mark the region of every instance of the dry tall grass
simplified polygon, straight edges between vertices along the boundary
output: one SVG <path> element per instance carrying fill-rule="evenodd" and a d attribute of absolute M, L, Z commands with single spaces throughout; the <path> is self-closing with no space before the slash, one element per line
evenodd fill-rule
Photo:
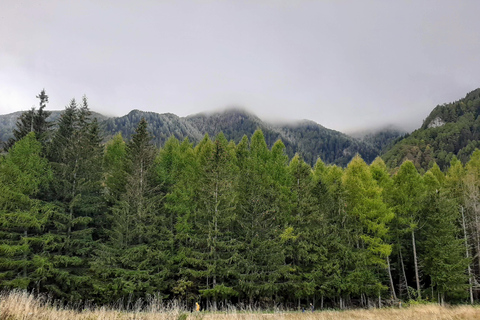
<path fill-rule="evenodd" d="M 399 309 L 391 308 L 363 310 L 305 312 L 286 312 L 264 313 L 257 311 L 249 311 L 232 309 L 226 312 L 208 313 L 201 312 L 197 313 L 190 313 L 174 305 L 164 306 L 154 303 L 145 308 L 127 312 L 104 308 L 86 309 L 81 312 L 57 306 L 43 298 L 36 298 L 32 295 L 24 292 L 15 291 L 8 293 L 3 293 L 0 297 L 0 320 L 103 320 L 161 320 L 165 319 L 198 320 L 247 320 L 254 319 L 269 320 L 273 319 L 284 320 L 305 320 L 309 319 L 322 320 L 356 320 L 360 319 L 383 320 L 411 320 L 430 319 L 443 320 L 480 319 L 480 308 L 468 306 L 450 307 L 441 307 L 437 305 L 425 305 Z"/>

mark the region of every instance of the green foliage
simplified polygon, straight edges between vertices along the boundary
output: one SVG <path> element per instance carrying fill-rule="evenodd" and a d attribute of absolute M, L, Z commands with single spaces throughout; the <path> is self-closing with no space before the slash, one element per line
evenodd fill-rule
<path fill-rule="evenodd" d="M 361 141 L 336 131 L 327 129 L 313 122 L 306 121 L 293 125 L 274 125 L 268 124 L 242 110 L 229 110 L 222 113 L 216 113 L 211 115 L 201 114 L 181 118 L 171 114 L 160 114 L 134 110 L 124 117 L 107 119 L 103 124 L 108 137 L 112 137 L 120 131 L 127 140 L 131 137 L 141 118 L 145 118 L 148 123 L 148 128 L 152 135 L 152 142 L 159 147 L 164 145 L 168 139 L 172 136 L 181 141 L 187 138 L 192 142 L 199 143 L 206 133 L 213 138 L 221 132 L 227 140 L 239 143 L 244 135 L 252 136 L 257 129 L 261 130 L 267 146 L 271 148 L 280 138 L 283 142 L 286 154 L 291 158 L 297 153 L 308 163 L 312 166 L 319 157 L 327 163 L 334 163 L 345 167 L 357 152 L 369 163 L 379 154 L 379 149 L 370 142 Z M 390 135 L 386 133 L 385 140 L 390 139 Z"/>
<path fill-rule="evenodd" d="M 171 244 L 171 236 L 164 226 L 165 218 L 161 211 L 160 202 L 161 195 L 153 183 L 155 159 L 157 151 L 151 144 L 146 121 L 142 118 L 132 138 L 127 144 L 125 149 L 120 136 L 107 149 L 106 165 L 112 164 L 124 165 L 125 171 L 112 168 L 119 179 L 112 184 L 116 191 L 116 198 L 109 219 L 109 227 L 106 231 L 108 240 L 95 251 L 95 258 L 90 265 L 95 274 L 94 292 L 98 299 L 120 299 L 128 295 L 135 299 L 141 298 L 148 294 L 153 294 L 157 291 L 165 289 L 165 279 L 168 274 L 167 263 L 169 255 L 167 250 Z"/>
<path fill-rule="evenodd" d="M 48 102 L 48 97 L 45 92 L 44 88 L 37 97 L 40 100 L 39 105 L 39 110 L 37 111 L 32 106 L 32 109 L 21 114 L 16 123 L 16 127 L 13 131 L 13 137 L 9 139 L 6 145 L 6 149 L 12 147 L 16 142 L 20 140 L 24 137 L 30 132 L 34 132 L 36 139 L 44 145 L 48 137 L 49 131 L 52 124 L 46 120 L 51 114 L 51 112 L 43 110 Z"/>
<path fill-rule="evenodd" d="M 424 231 L 425 235 L 423 243 L 425 247 L 425 251 L 423 260 L 424 270 L 431 280 L 431 286 L 435 287 L 436 291 L 442 294 L 453 296 L 457 293 L 464 296 L 468 287 L 467 282 L 468 276 L 465 272 L 470 261 L 465 256 L 465 247 L 464 240 L 457 237 L 460 233 L 459 225 L 457 223 L 459 219 L 459 211 L 454 199 L 449 199 L 445 194 L 446 190 L 441 190 L 442 185 L 431 170 L 425 174 L 424 180 L 427 187 L 427 196 L 425 200 L 425 205 L 424 214 L 426 222 Z"/>
<path fill-rule="evenodd" d="M 103 158 L 103 167 L 105 186 L 105 195 L 109 203 L 113 204 L 120 199 L 121 194 L 125 192 L 126 180 L 126 145 L 120 133 L 118 134 L 106 143 Z"/>
<path fill-rule="evenodd" d="M 101 237 L 96 226 L 102 226 L 105 218 L 101 213 L 104 209 L 104 200 L 101 195 L 102 183 L 102 156 L 103 150 L 99 128 L 96 119 L 92 120 L 86 97 L 82 97 L 82 103 L 79 107 L 74 98 L 58 121 L 57 127 L 47 148 L 47 154 L 51 164 L 54 177 L 49 188 L 45 193 L 44 197 L 56 205 L 57 209 L 47 227 L 51 240 L 48 245 L 52 272 L 47 280 L 48 284 L 48 290 L 65 299 L 74 301 L 83 298 L 89 297 L 91 293 L 90 279 L 87 275 L 88 265 L 94 245 L 94 239 Z"/>
<path fill-rule="evenodd" d="M 464 298 L 469 285 L 466 269 L 471 266 L 473 280 L 478 274 L 478 220 L 480 216 L 480 151 L 474 152 L 466 167 L 454 157 L 446 176 L 432 161 L 431 169 L 422 176 L 412 162 L 406 160 L 391 177 L 383 160 L 378 157 L 370 166 L 357 154 L 345 169 L 318 160 L 313 168 L 299 153 L 288 160 L 288 145 L 279 140 L 269 145 L 268 135 L 257 129 L 250 139 L 244 135 L 237 143 L 218 132 L 212 140 L 207 134 L 195 145 L 188 139 L 169 138 L 160 151 L 155 147 L 145 119 L 139 121 L 135 133 L 125 140 L 118 134 L 102 146 L 98 124 L 90 116 L 86 98 L 79 107 L 73 99 L 60 118 L 47 147 L 48 160 L 42 157 L 42 146 L 32 132 L 16 143 L 0 161 L 0 275 L 2 287 L 34 289 L 71 302 L 87 300 L 97 303 L 110 303 L 157 296 L 161 299 L 177 299 L 188 305 L 198 301 L 204 306 L 215 309 L 227 303 L 258 303 L 265 306 L 283 305 L 290 308 L 320 299 L 332 307 L 350 305 L 366 306 L 379 297 L 385 299 L 394 291 L 403 299 L 415 297 L 420 300 L 422 293 L 433 291 L 449 301 Z M 466 228 L 460 228 L 460 208 L 465 210 Z"/>
<path fill-rule="evenodd" d="M 470 156 L 476 148 L 480 147 L 479 143 L 480 137 L 480 120 L 479 116 L 480 104 L 480 89 L 477 89 L 467 94 L 465 98 L 455 102 L 441 105 L 436 107 L 425 120 L 422 127 L 392 146 L 382 156 L 389 167 L 395 167 L 400 166 L 403 161 L 408 160 L 412 161 L 417 169 L 427 170 L 432 166 L 433 162 L 437 163 L 442 170 L 447 168 L 453 156 L 457 156 L 465 164 Z"/>
<path fill-rule="evenodd" d="M 35 137 L 35 133 L 31 132 L 12 146 L 5 158 L 0 159 L 0 235 L 0 269 L 1 287 L 6 288 L 39 289 L 43 283 L 45 271 L 42 265 L 37 262 L 44 257 L 44 247 L 49 243 L 44 231 L 54 207 L 35 198 L 41 188 L 45 186 L 53 177 L 47 160 L 41 156 L 42 150 L 41 144 Z"/>

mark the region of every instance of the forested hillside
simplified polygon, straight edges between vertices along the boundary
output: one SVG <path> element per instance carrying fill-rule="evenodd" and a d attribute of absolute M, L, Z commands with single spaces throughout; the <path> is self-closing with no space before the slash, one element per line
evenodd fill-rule
<path fill-rule="evenodd" d="M 257 117 L 242 110 L 232 109 L 227 111 L 208 114 L 199 114 L 181 118 L 171 114 L 160 114 L 135 110 L 122 117 L 107 119 L 103 124 L 108 135 L 113 135 L 119 132 L 127 139 L 132 134 L 141 117 L 145 118 L 149 124 L 149 129 L 153 137 L 153 141 L 156 146 L 162 146 L 171 135 L 180 140 L 187 138 L 194 143 L 198 143 L 206 133 L 213 137 L 221 132 L 225 135 L 226 139 L 238 143 L 244 135 L 250 136 L 258 129 L 262 129 L 268 146 L 272 147 L 276 141 L 280 139 L 284 142 L 287 154 L 291 159 L 298 152 L 309 164 L 313 165 L 319 156 L 327 163 L 333 163 L 345 166 L 357 152 L 370 163 L 379 153 L 372 145 L 365 143 L 334 130 L 327 129 L 312 121 L 305 121 L 294 124 L 268 124 Z"/>
<path fill-rule="evenodd" d="M 437 106 L 425 120 L 423 126 L 394 145 L 382 156 L 389 167 L 394 167 L 398 166 L 406 159 L 413 161 L 417 169 L 427 170 L 435 162 L 443 169 L 447 168 L 454 155 L 465 164 L 474 150 L 480 146 L 480 89 L 476 89 L 466 95 L 466 97 L 455 102 Z"/>
<path fill-rule="evenodd" d="M 353 133 L 349 134 L 349 135 L 370 145 L 376 150 L 377 154 L 381 154 L 395 143 L 408 134 L 405 130 L 399 129 L 392 126 L 388 126 L 383 128 L 375 130 L 369 130 L 362 132 Z"/>
<path fill-rule="evenodd" d="M 358 153 L 369 163 L 379 154 L 380 150 L 373 144 L 361 141 L 334 130 L 328 129 L 312 121 L 304 121 L 293 124 L 270 124 L 261 120 L 257 117 L 242 110 L 232 109 L 227 111 L 208 114 L 199 114 L 182 118 L 170 113 L 162 114 L 134 110 L 122 117 L 107 118 L 97 113 L 93 113 L 94 117 L 98 119 L 101 128 L 105 134 L 103 138 L 107 141 L 120 132 L 125 139 L 129 139 L 134 132 L 141 118 L 146 119 L 153 143 L 158 147 L 163 146 L 170 136 L 174 136 L 180 140 L 187 138 L 194 143 L 199 143 L 205 134 L 214 136 L 221 132 L 225 135 L 226 139 L 238 143 L 244 135 L 251 136 L 258 128 L 263 131 L 268 146 L 272 147 L 275 142 L 280 139 L 284 142 L 287 155 L 291 158 L 297 153 L 301 155 L 309 165 L 314 165 L 318 157 L 322 158 L 327 163 L 333 163 L 344 166 Z M 3 134 L 0 138 L 7 142 L 12 136 L 12 131 L 17 120 L 21 113 L 0 116 L 0 122 Z M 46 120 L 53 123 L 61 113 L 55 110 Z"/>
<path fill-rule="evenodd" d="M 198 144 L 171 136 L 160 149 L 152 144 L 147 121 L 141 118 L 128 140 L 118 133 L 104 144 L 99 124 L 91 116 L 87 102 L 84 98 L 81 103 L 72 102 L 50 130 L 49 138 L 44 139 L 45 118 L 35 112 L 36 125 L 31 131 L 16 128 L 24 133 L 0 160 L 0 288 L 5 289 L 19 288 L 44 292 L 68 302 L 88 301 L 98 303 L 124 302 L 153 296 L 166 300 L 176 299 L 191 304 L 197 301 L 208 308 L 223 308 L 228 303 L 269 307 L 280 304 L 290 309 L 314 303 L 318 307 L 347 307 L 389 303 L 402 299 L 456 302 L 478 301 L 478 292 L 474 290 L 480 273 L 480 231 L 479 227 L 480 151 L 475 152 L 465 166 L 454 157 L 445 174 L 436 165 L 422 175 L 411 161 L 403 162 L 393 176 L 379 157 L 370 166 L 358 155 L 345 168 L 325 164 L 320 158 L 312 167 L 298 155 L 289 160 L 283 141 L 278 140 L 270 148 L 261 129 L 235 143 L 219 133 L 214 136 L 205 135 Z"/>

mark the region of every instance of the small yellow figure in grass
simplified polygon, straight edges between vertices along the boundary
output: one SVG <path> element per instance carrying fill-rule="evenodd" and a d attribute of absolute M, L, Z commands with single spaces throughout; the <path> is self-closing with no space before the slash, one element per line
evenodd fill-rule
<path fill-rule="evenodd" d="M 200 306 L 198 302 L 196 302 L 196 311 L 199 312 L 200 310 Z"/>

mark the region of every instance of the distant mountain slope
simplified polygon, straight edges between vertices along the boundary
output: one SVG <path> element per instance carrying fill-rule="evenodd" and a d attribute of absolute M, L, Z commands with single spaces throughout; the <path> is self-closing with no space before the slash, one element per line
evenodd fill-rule
<path fill-rule="evenodd" d="M 265 137 L 266 142 L 271 147 L 279 138 L 284 143 L 289 156 L 294 155 L 297 150 L 296 145 L 292 143 L 289 139 L 282 135 L 279 129 L 261 120 L 254 115 L 243 110 L 237 109 L 230 109 L 222 112 L 210 113 L 202 113 L 189 116 L 184 119 L 202 133 L 202 138 L 206 132 L 212 138 L 222 131 L 228 140 L 232 140 L 237 144 L 245 134 L 248 138 L 254 133 L 257 128 L 261 129 Z"/>
<path fill-rule="evenodd" d="M 297 152 L 309 163 L 313 165 L 319 156 L 325 163 L 333 163 L 344 166 L 348 163 L 355 154 L 359 153 L 367 162 L 371 162 L 378 154 L 373 147 L 368 144 L 336 131 L 328 129 L 312 121 L 305 121 L 294 124 L 271 124 L 263 121 L 254 115 L 239 109 L 231 109 L 223 112 L 209 113 L 203 113 L 181 118 L 171 114 L 160 114 L 135 110 L 122 117 L 108 119 L 104 123 L 105 130 L 110 136 L 120 131 L 126 139 L 133 133 L 136 125 L 141 118 L 145 118 L 154 137 L 154 142 L 160 146 L 172 135 L 181 140 L 187 137 L 193 142 L 199 142 L 207 132 L 212 138 L 222 131 L 227 139 L 238 143 L 244 135 L 251 136 L 258 127 L 263 131 L 267 144 L 271 147 L 278 139 L 282 140 L 286 147 L 287 154 L 291 157 Z"/>
<path fill-rule="evenodd" d="M 402 138 L 409 133 L 402 129 L 400 129 L 394 126 L 385 126 L 387 127 L 376 129 L 370 130 L 366 130 L 350 133 L 349 135 L 370 145 L 380 154 L 391 147 L 391 146 L 401 138 Z"/>
<path fill-rule="evenodd" d="M 19 112 L 16 112 L 4 115 L 0 115 L 0 145 L 2 142 L 6 142 L 9 138 L 13 137 L 13 133 L 12 132 L 16 125 L 17 118 L 24 112 L 20 111 L 17 111 Z M 1 145 L 0 147 L 0 151 L 2 149 Z"/>
<path fill-rule="evenodd" d="M 365 161 L 369 163 L 375 159 L 378 154 L 373 147 L 359 140 L 337 131 L 326 128 L 312 121 L 305 120 L 295 124 L 289 124 L 278 127 L 284 137 L 295 143 L 297 152 L 302 155 L 307 163 L 314 164 L 319 156 L 325 163 L 332 163 L 344 166 L 348 164 L 355 154 L 359 153 Z"/>
<path fill-rule="evenodd" d="M 158 146 L 162 146 L 169 137 L 173 135 L 178 139 L 182 140 L 188 137 L 193 142 L 199 142 L 204 135 L 184 119 L 170 113 L 160 114 L 153 112 L 146 112 L 138 110 L 133 110 L 126 115 L 121 117 L 115 117 L 107 119 L 101 123 L 107 139 L 120 132 L 124 138 L 128 140 L 135 131 L 137 125 L 142 118 L 145 118 L 148 124 L 148 128 L 153 138 L 153 142 Z"/>
<path fill-rule="evenodd" d="M 393 167 L 399 166 L 406 159 L 412 160 L 415 164 L 417 168 L 427 169 L 434 161 L 442 168 L 446 168 L 454 155 L 458 157 L 462 162 L 466 162 L 475 148 L 480 148 L 480 89 L 476 89 L 466 95 L 466 97 L 455 102 L 450 103 L 437 106 L 424 121 L 420 128 L 388 148 L 382 156 L 388 166 Z"/>
<path fill-rule="evenodd" d="M 271 147 L 278 139 L 282 140 L 286 147 L 287 154 L 291 157 L 298 152 L 309 163 L 313 165 L 319 157 L 325 162 L 345 166 L 357 152 L 365 161 L 370 162 L 378 155 L 378 151 L 372 145 L 351 137 L 340 132 L 328 129 L 312 121 L 303 121 L 292 124 L 272 124 L 262 121 L 256 116 L 242 110 L 231 109 L 223 112 L 197 114 L 182 118 L 172 114 L 162 114 L 134 110 L 124 116 L 109 118 L 96 114 L 107 139 L 120 132 L 125 139 L 129 139 L 134 132 L 137 125 L 142 117 L 147 120 L 149 129 L 153 137 L 153 142 L 158 146 L 162 146 L 169 137 L 173 135 L 180 140 L 187 138 L 194 143 L 199 142 L 207 132 L 212 137 L 216 136 L 219 132 L 223 132 L 228 140 L 232 140 L 238 143 L 244 135 L 251 136 L 258 127 L 263 131 L 267 144 Z M 0 138 L 6 140 L 10 135 L 15 125 L 16 119 L 22 112 L 0 116 L 0 124 L 3 134 Z M 52 121 L 58 118 L 61 112 L 55 110 L 51 117 Z"/>

